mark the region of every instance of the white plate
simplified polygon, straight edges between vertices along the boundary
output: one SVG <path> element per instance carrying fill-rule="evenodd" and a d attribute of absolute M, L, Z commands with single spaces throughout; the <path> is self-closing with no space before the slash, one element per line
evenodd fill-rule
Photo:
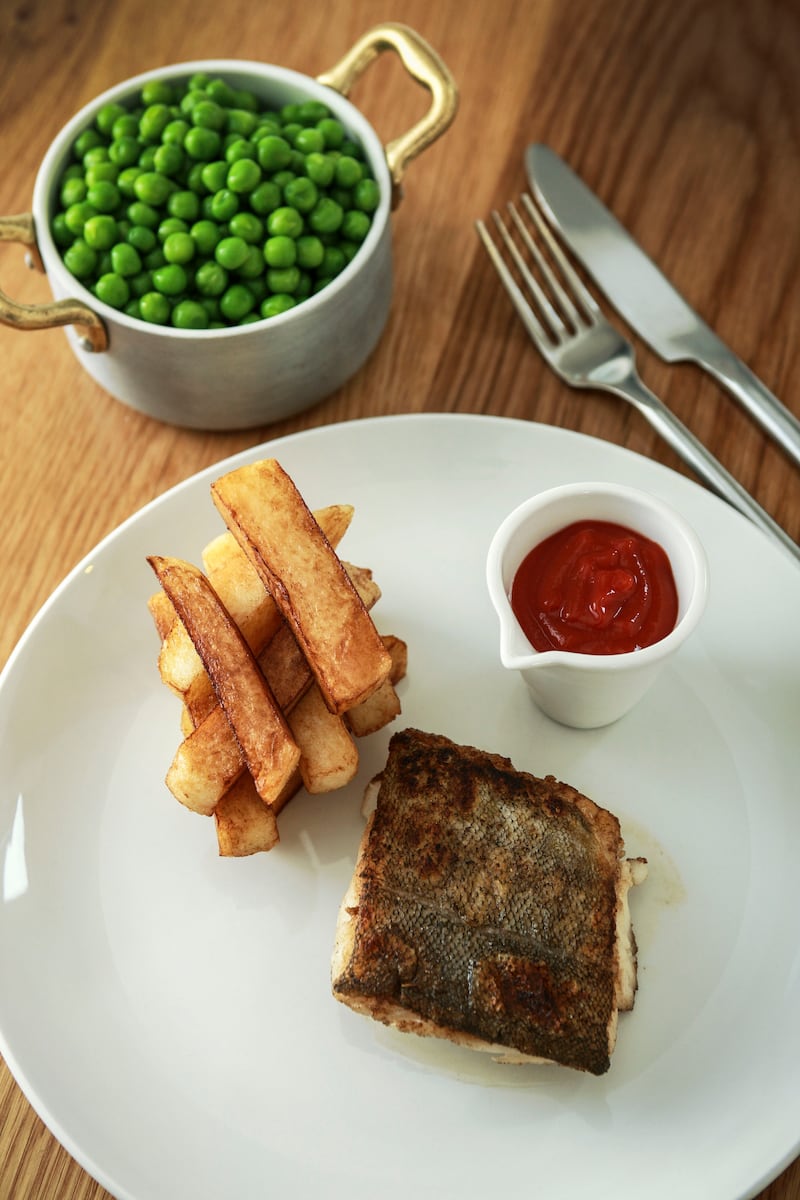
<path fill-rule="evenodd" d="M 0 1047 L 33 1106 L 78 1161 L 114 1194 L 139 1200 L 234 1200 L 270 1196 L 397 1199 L 418 1196 L 732 1200 L 754 1194 L 797 1153 L 800 1112 L 800 806 L 797 793 L 800 696 L 800 572 L 745 520 L 684 477 L 606 443 L 532 423 L 453 415 L 382 418 L 313 430 L 253 449 L 188 481 L 130 519 L 72 572 L 31 624 L 0 679 L 2 902 L 0 906 Z M 411 655 L 401 721 L 511 756 L 518 768 L 559 775 L 620 815 L 629 851 L 650 858 L 651 878 L 631 901 L 640 947 L 640 989 L 634 1013 L 623 1017 L 611 1071 L 600 1079 L 557 1068 L 502 1067 L 447 1044 L 396 1034 L 342 1007 L 329 994 L 329 963 L 337 908 L 350 876 L 360 831 L 361 786 L 384 758 L 389 730 L 364 745 L 360 781 L 339 796 L 297 798 L 281 817 L 282 845 L 274 852 L 239 861 L 218 859 L 213 823 L 179 807 L 161 783 L 178 738 L 178 705 L 157 680 L 157 641 L 145 604 L 155 584 L 144 557 L 153 552 L 193 559 L 221 526 L 209 496 L 209 482 L 229 466 L 269 454 L 279 457 L 313 506 L 344 500 L 357 506 L 342 552 L 373 569 L 384 595 L 374 613 L 380 629 L 405 637 Z M 496 623 L 483 578 L 489 536 L 506 513 L 535 490 L 578 479 L 610 479 L 649 489 L 673 504 L 694 524 L 710 555 L 713 594 L 701 628 L 634 712 L 609 729 L 582 733 L 555 726 L 533 708 L 518 676 L 499 667 Z"/>

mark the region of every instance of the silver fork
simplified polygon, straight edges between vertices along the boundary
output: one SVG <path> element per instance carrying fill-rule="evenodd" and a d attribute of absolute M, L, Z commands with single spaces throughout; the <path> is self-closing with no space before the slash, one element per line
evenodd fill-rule
<path fill-rule="evenodd" d="M 513 204 L 508 204 L 508 224 L 494 210 L 492 217 L 501 242 L 513 262 L 530 297 L 529 301 L 483 221 L 475 222 L 480 237 L 530 337 L 552 369 L 570 386 L 608 391 L 630 402 L 706 485 L 772 536 L 800 562 L 800 548 L 696 437 L 639 378 L 632 344 L 609 323 L 574 269 L 532 198 L 526 193 L 520 198 L 527 223 Z M 540 274 L 537 279 L 528 263 L 532 260 Z"/>

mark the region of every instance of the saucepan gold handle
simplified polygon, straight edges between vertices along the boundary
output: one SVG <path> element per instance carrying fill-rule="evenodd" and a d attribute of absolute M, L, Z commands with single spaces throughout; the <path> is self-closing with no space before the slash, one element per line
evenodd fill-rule
<path fill-rule="evenodd" d="M 410 129 L 387 144 L 385 153 L 393 185 L 393 208 L 400 201 L 402 180 L 408 164 L 445 131 L 454 119 L 458 105 L 458 89 L 448 68 L 427 42 L 408 26 L 396 23 L 385 23 L 368 30 L 333 68 L 317 77 L 317 81 L 347 96 L 354 83 L 377 56 L 387 50 L 394 50 L 411 76 L 431 93 L 431 104 L 426 114 Z"/>
<path fill-rule="evenodd" d="M 0 290 L 0 322 L 20 330 L 38 330 L 73 324 L 79 327 L 86 340 L 87 348 L 98 352 L 107 349 L 108 337 L 106 328 L 101 318 L 87 305 L 76 299 L 65 299 L 37 305 L 22 304 L 14 301 Z M 33 263 L 39 270 L 43 269 L 36 240 L 33 214 L 20 214 L 14 216 L 0 217 L 0 241 L 16 242 L 28 246 Z"/>

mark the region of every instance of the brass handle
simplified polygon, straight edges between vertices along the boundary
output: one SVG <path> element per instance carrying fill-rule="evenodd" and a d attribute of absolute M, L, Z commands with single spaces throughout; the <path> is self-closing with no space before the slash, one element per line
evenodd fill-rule
<path fill-rule="evenodd" d="M 73 324 L 82 327 L 88 344 L 87 348 L 99 352 L 108 348 L 108 335 L 102 319 L 87 305 L 77 299 L 67 299 L 36 305 L 17 303 L 0 290 L 0 322 L 21 330 L 38 330 Z M 17 242 L 29 247 L 33 261 L 39 270 L 43 269 L 36 240 L 33 214 L 20 214 L 14 216 L 0 217 L 0 241 Z"/>
<path fill-rule="evenodd" d="M 333 68 L 317 77 L 317 81 L 347 96 L 354 83 L 377 56 L 388 49 L 396 51 L 407 71 L 431 93 L 432 100 L 428 112 L 410 130 L 391 141 L 384 149 L 393 185 L 393 208 L 397 205 L 402 193 L 402 181 L 407 165 L 448 128 L 455 116 L 458 105 L 458 90 L 450 71 L 432 48 L 410 27 L 396 23 L 385 23 L 368 30 Z"/>

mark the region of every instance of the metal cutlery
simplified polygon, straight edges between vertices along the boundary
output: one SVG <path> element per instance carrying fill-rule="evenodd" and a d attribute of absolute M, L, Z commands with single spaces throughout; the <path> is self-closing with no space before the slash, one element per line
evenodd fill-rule
<path fill-rule="evenodd" d="M 800 465 L 800 422 L 694 311 L 620 223 L 591 190 L 549 146 L 535 143 L 526 150 L 525 163 L 530 186 L 552 225 L 575 256 L 631 328 L 666 362 L 691 361 L 712 375 L 783 449 L 795 464 Z"/>
<path fill-rule="evenodd" d="M 530 195 L 523 195 L 521 202 L 526 220 L 514 205 L 509 203 L 506 223 L 496 211 L 491 214 L 498 240 L 493 239 L 483 221 L 476 222 L 477 231 L 531 339 L 553 370 L 570 386 L 608 391 L 631 403 L 704 483 L 782 545 L 799 562 L 800 548 L 693 434 L 639 378 L 631 343 L 608 321 L 578 275 Z M 513 262 L 523 286 L 516 279 L 506 260 Z"/>

